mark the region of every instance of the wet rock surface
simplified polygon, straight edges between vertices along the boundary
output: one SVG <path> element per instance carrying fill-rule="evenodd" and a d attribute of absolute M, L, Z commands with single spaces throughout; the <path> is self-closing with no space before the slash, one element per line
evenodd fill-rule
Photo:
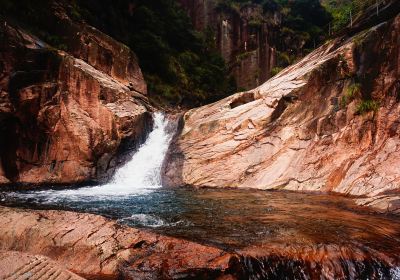
<path fill-rule="evenodd" d="M 9 280 L 35 279 L 40 280 L 83 280 L 85 279 L 67 270 L 63 265 L 59 264 L 44 256 L 32 255 L 20 252 L 12 251 L 0 251 L 0 279 Z"/>
<path fill-rule="evenodd" d="M 230 266 L 232 255 L 221 250 L 183 240 L 166 237 L 156 234 L 119 225 L 100 216 L 58 211 L 40 211 L 16 209 L 1 207 L 0 249 L 5 250 L 21 251 L 46 256 L 62 264 L 72 271 L 88 279 L 195 279 L 199 277 L 203 279 L 222 277 Z"/>
<path fill-rule="evenodd" d="M 73 22 L 59 11 L 59 26 L 64 32 L 74 34 L 69 37 L 69 53 L 57 50 L 20 28 L 5 21 L 1 21 L 0 34 L 0 159 L 0 183 L 17 185 L 70 184 L 89 182 L 102 182 L 108 180 L 118 165 L 124 159 L 120 153 L 134 148 L 143 142 L 153 124 L 146 96 L 146 86 L 135 55 L 128 48 L 88 25 Z"/>
<path fill-rule="evenodd" d="M 398 44 L 400 29 L 400 16 L 396 17 L 348 38 L 344 37 L 326 44 L 256 89 L 236 94 L 218 102 L 187 112 L 183 118 L 182 130 L 177 136 L 171 147 L 164 165 L 163 180 L 167 186 L 197 186 L 271 189 L 334 192 L 366 198 L 358 203 L 371 206 L 383 211 L 398 212 L 398 187 L 400 182 L 398 161 L 400 144 L 398 127 L 400 107 L 398 100 L 400 59 Z M 365 104 L 376 106 L 363 111 Z M 395 2 L 393 9 L 398 9 Z"/>
<path fill-rule="evenodd" d="M 53 261 L 86 279 L 322 279 L 398 279 L 400 262 L 396 246 L 387 246 L 387 242 L 379 242 L 359 244 L 331 243 L 323 241 L 328 235 L 314 237 L 287 233 L 287 237 L 281 237 L 275 242 L 269 238 L 253 244 L 249 243 L 243 248 L 232 248 L 228 251 L 214 247 L 198 244 L 187 240 L 168 237 L 144 230 L 126 227 L 96 215 L 60 211 L 28 210 L 0 207 L 0 250 L 24 252 L 33 255 L 41 255 L 46 257 L 34 257 L 43 265 L 54 267 Z M 10 264 L 7 271 L 18 271 L 24 262 L 31 263 L 31 257 L 22 256 L 21 261 Z M 382 224 L 381 231 L 395 237 L 397 228 L 388 229 L 386 224 Z M 0 252 L 0 267 L 4 264 Z M 357 234 L 363 239 L 363 232 Z M 27 268 L 33 266 L 28 263 Z"/>

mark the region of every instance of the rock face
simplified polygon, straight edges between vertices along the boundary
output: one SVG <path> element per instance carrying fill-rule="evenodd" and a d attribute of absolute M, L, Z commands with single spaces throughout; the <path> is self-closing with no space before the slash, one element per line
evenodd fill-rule
<path fill-rule="evenodd" d="M 0 250 L 8 250 L 21 251 L 46 256 L 57 262 L 61 263 L 70 270 L 87 279 L 214 279 L 230 275 L 229 268 L 236 257 L 221 250 L 178 239 L 166 237 L 144 231 L 122 226 L 95 215 L 56 211 L 44 211 L 22 210 L 0 207 L 0 220 L 2 224 L 0 231 Z"/>
<path fill-rule="evenodd" d="M 84 278 L 80 277 L 75 274 L 70 272 L 66 268 L 46 257 L 42 256 L 31 255 L 24 253 L 12 251 L 0 251 L 0 279 L 8 280 L 15 279 L 27 279 L 50 280 L 48 279 L 57 280 L 84 280 Z"/>
<path fill-rule="evenodd" d="M 179 0 L 192 19 L 194 26 L 197 30 L 205 30 L 209 27 L 214 32 L 218 50 L 229 65 L 232 73 L 236 79 L 239 88 L 253 88 L 261 84 L 271 77 L 271 70 L 276 64 L 276 35 L 280 21 L 280 17 L 279 13 L 264 13 L 261 5 L 255 4 L 249 4 L 245 5 L 239 10 L 232 9 L 218 5 L 219 1 L 213 0 Z"/>
<path fill-rule="evenodd" d="M 54 23 L 54 33 L 59 34 L 63 37 L 68 38 L 65 43 L 69 53 L 75 57 L 83 60 L 90 65 L 124 85 L 129 87 L 133 91 L 145 95 L 147 94 L 147 86 L 144 80 L 136 55 L 126 46 L 116 41 L 112 38 L 89 25 L 81 22 L 75 22 L 70 19 L 66 13 L 63 4 L 54 2 L 54 17 L 52 20 Z"/>
<path fill-rule="evenodd" d="M 58 28 L 75 35 L 68 41 L 70 53 L 56 50 L 37 38 L 6 22 L 1 22 L 0 35 L 0 184 L 67 184 L 87 182 L 98 182 L 108 180 L 121 159 L 120 152 L 141 143 L 152 124 L 152 119 L 146 102 L 146 86 L 135 55 L 125 46 L 117 42 L 90 26 L 74 23 L 61 12 L 58 16 Z"/>
<path fill-rule="evenodd" d="M 189 111 L 184 115 L 181 134 L 177 135 L 164 166 L 163 177 L 164 183 L 169 186 L 191 185 L 196 186 L 276 189 L 335 192 L 357 196 L 365 196 L 370 199 L 357 201 L 365 205 L 375 206 L 383 211 L 398 211 L 399 206 L 400 166 L 399 116 L 400 110 L 400 54 L 399 50 L 400 26 L 400 15 L 385 22 L 361 32 L 350 38 L 341 38 L 326 44 L 256 89 L 236 94 L 213 104 Z M 386 7 L 392 12 L 399 13 L 399 3 L 394 1 Z"/>

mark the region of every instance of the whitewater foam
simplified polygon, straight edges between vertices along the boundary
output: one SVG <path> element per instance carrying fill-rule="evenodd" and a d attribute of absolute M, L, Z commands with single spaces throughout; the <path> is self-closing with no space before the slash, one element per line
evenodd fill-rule
<path fill-rule="evenodd" d="M 118 222 L 123 223 L 129 222 L 140 225 L 155 228 L 163 226 L 167 223 L 163 220 L 161 218 L 146 214 L 134 214 L 129 217 L 123 218 L 118 220 Z"/>
<path fill-rule="evenodd" d="M 49 190 L 32 192 L 8 194 L 11 196 L 24 196 L 27 198 L 31 197 L 37 199 L 43 198 L 44 202 L 53 203 L 61 200 L 78 201 L 84 199 L 97 199 L 109 200 L 127 198 L 130 196 L 134 196 L 147 194 L 161 187 L 161 177 L 160 173 L 163 160 L 167 151 L 172 135 L 167 129 L 168 121 L 162 113 L 154 113 L 154 127 L 152 131 L 145 142 L 132 157 L 131 160 L 117 171 L 112 181 L 108 184 L 91 187 L 85 187 L 77 189 L 57 190 Z"/>

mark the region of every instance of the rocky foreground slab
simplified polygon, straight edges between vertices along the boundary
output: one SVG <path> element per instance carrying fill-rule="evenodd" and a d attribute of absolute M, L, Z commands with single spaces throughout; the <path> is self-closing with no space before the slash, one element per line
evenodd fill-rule
<path fill-rule="evenodd" d="M 12 251 L 0 251 L 0 279 L 7 280 L 23 280 L 27 279 L 48 280 L 83 280 L 85 279 L 69 271 L 61 265 L 44 256 L 32 255 L 20 252 Z"/>
<path fill-rule="evenodd" d="M 40 275 L 51 275 L 55 277 L 60 273 L 71 279 L 80 279 L 66 271 L 68 270 L 86 279 L 106 280 L 117 279 L 225 279 L 348 279 L 349 275 L 355 279 L 398 279 L 393 276 L 398 274 L 400 265 L 400 257 L 397 249 L 399 245 L 395 238 L 400 231 L 398 226 L 382 225 L 382 234 L 393 236 L 389 241 L 384 238 L 380 241 L 369 239 L 367 234 L 362 233 L 366 241 L 362 243 L 350 241 L 355 236 L 349 236 L 349 242 L 336 242 L 320 240 L 316 237 L 289 234 L 286 238 L 275 241 L 261 239 L 257 245 L 248 244 L 243 248 L 232 248 L 228 251 L 213 247 L 124 226 L 97 215 L 61 211 L 35 210 L 0 207 L 0 269 L 6 267 L 2 273 L 11 279 L 27 279 L 22 277 L 27 272 L 33 273 L 37 277 L 28 279 L 52 279 Z"/>
<path fill-rule="evenodd" d="M 205 279 L 210 278 L 214 279 L 230 274 L 229 269 L 236 256 L 216 248 L 205 246 L 188 241 L 167 237 L 136 229 L 123 226 L 96 215 L 57 211 L 40 211 L 16 209 L 0 207 L 0 250 L 11 250 L 46 256 L 63 265 L 68 269 L 88 279 L 170 279 L 195 277 Z"/>

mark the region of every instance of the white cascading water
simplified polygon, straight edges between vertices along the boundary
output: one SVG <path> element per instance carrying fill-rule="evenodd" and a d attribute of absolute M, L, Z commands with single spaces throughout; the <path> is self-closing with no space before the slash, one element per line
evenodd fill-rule
<path fill-rule="evenodd" d="M 109 184 L 92 187 L 86 187 L 77 189 L 59 190 L 49 190 L 32 193 L 36 197 L 41 196 L 46 197 L 46 201 L 54 201 L 62 198 L 70 200 L 77 200 L 95 198 L 114 199 L 135 195 L 141 195 L 149 193 L 153 190 L 161 187 L 161 177 L 160 173 L 163 160 L 167 151 L 170 141 L 172 137 L 172 133 L 168 133 L 167 129 L 168 121 L 162 113 L 154 113 L 154 128 L 143 145 L 137 151 L 129 162 L 118 170 L 113 179 Z"/>

